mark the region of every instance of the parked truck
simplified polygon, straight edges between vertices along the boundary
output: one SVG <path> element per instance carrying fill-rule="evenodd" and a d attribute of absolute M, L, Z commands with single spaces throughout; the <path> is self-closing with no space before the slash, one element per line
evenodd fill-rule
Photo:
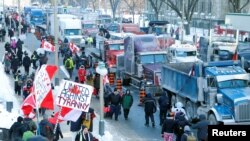
<path fill-rule="evenodd" d="M 167 53 L 166 49 L 161 48 L 155 35 L 151 34 L 146 34 L 148 35 L 136 35 L 130 36 L 124 39 L 124 55 L 122 59 L 122 57 L 118 57 L 118 63 L 124 61 L 123 71 L 122 72 L 123 80 L 131 85 L 132 85 L 138 88 L 140 85 L 143 79 L 147 81 L 146 84 L 146 90 L 147 92 L 151 92 L 153 94 L 159 94 L 160 90 L 159 88 L 160 84 L 160 80 L 161 66 L 165 63 L 167 62 Z"/>
<path fill-rule="evenodd" d="M 31 9 L 30 14 L 30 24 L 35 26 L 39 25 L 46 24 L 46 22 L 45 18 L 46 18 L 43 10 L 41 9 Z"/>
<path fill-rule="evenodd" d="M 81 24 L 81 20 L 76 17 L 78 16 L 67 14 L 59 14 L 57 15 L 58 21 L 58 34 L 59 40 L 64 41 L 65 38 L 67 38 L 69 42 L 72 42 L 76 44 L 77 46 L 82 47 L 85 45 L 85 40 L 84 40 L 82 35 L 81 34 L 81 29 L 82 25 Z M 49 33 L 54 36 L 54 17 L 53 13 L 50 17 L 49 26 Z"/>
<path fill-rule="evenodd" d="M 197 117 L 198 114 L 206 114 L 211 124 L 217 124 L 221 123 L 228 124 L 250 124 L 250 88 L 248 85 L 249 79 L 249 75 L 242 67 L 240 61 L 216 61 L 218 62 L 201 63 L 171 63 L 167 64 L 162 67 L 161 80 L 161 86 L 163 90 L 167 92 L 172 105 L 177 102 L 183 102 L 188 118 L 191 119 Z"/>

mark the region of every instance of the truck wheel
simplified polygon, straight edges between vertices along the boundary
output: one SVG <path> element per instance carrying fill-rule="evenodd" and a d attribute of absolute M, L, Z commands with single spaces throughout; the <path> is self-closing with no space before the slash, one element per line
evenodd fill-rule
<path fill-rule="evenodd" d="M 214 114 L 209 114 L 208 118 L 210 125 L 217 125 L 218 123 L 218 122 Z"/>
<path fill-rule="evenodd" d="M 188 119 L 192 119 L 196 116 L 197 112 L 197 108 L 195 104 L 188 100 L 186 103 L 185 107 L 186 111 L 186 116 L 187 114 Z"/>

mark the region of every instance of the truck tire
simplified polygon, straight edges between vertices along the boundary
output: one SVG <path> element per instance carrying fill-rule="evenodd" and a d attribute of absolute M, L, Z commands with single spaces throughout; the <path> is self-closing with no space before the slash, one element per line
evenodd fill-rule
<path fill-rule="evenodd" d="M 218 125 L 219 123 L 216 118 L 214 114 L 212 113 L 210 114 L 209 114 L 208 118 L 210 125 Z"/>
<path fill-rule="evenodd" d="M 197 113 L 197 106 L 194 104 L 196 103 L 194 103 L 189 100 L 188 100 L 185 105 L 185 108 L 188 119 L 192 120 L 192 119 L 196 117 Z"/>

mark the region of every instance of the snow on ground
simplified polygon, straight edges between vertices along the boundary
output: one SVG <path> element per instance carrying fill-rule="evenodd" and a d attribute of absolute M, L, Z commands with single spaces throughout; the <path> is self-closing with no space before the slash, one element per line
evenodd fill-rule
<path fill-rule="evenodd" d="M 7 76 L 4 71 L 4 67 L 1 63 L 0 65 L 0 84 L 1 88 L 0 95 L 0 122 L 1 120 L 0 128 L 10 128 L 10 127 L 17 119 L 17 118 L 20 114 L 19 115 L 19 110 L 20 104 L 14 95 L 14 91 L 11 85 L 12 82 L 10 80 Z M 7 110 L 6 112 L 6 102 L 8 101 L 12 101 L 13 103 L 13 108 L 11 113 L 10 114 Z M 6 118 L 7 117 L 9 118 Z"/>

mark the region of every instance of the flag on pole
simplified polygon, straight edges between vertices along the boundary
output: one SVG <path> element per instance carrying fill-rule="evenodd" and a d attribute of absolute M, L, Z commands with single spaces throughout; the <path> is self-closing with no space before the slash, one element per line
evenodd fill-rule
<path fill-rule="evenodd" d="M 80 48 L 76 46 L 78 45 L 75 45 L 75 44 L 71 42 L 70 44 L 69 42 L 69 47 L 72 53 L 75 53 L 80 51 Z"/>
<path fill-rule="evenodd" d="M 73 122 L 77 121 L 77 119 L 81 116 L 82 112 L 83 111 L 77 110 L 75 110 L 71 108 L 66 107 L 62 107 L 61 110 L 61 115 L 58 117 L 58 113 L 60 112 L 58 112 L 54 115 L 56 116 L 59 118 L 59 122 L 63 121 L 61 120 L 66 121 L 75 121 Z"/>
<path fill-rule="evenodd" d="M 47 51 L 51 52 L 55 52 L 55 46 L 54 46 L 50 43 L 44 40 L 42 42 L 41 48 L 42 48 Z"/>
<path fill-rule="evenodd" d="M 21 109 L 24 115 L 30 115 L 30 112 L 31 114 L 34 108 L 35 108 L 36 104 L 33 92 L 31 92 L 26 98 L 23 102 L 21 106 Z"/>
<path fill-rule="evenodd" d="M 35 76 L 34 85 L 34 93 L 36 97 L 36 101 L 38 106 L 44 108 L 53 110 L 54 108 L 54 100 L 52 92 L 51 83 L 51 79 L 52 79 L 54 75 L 57 70 L 57 66 L 51 65 L 42 65 L 42 66 L 38 72 Z"/>

